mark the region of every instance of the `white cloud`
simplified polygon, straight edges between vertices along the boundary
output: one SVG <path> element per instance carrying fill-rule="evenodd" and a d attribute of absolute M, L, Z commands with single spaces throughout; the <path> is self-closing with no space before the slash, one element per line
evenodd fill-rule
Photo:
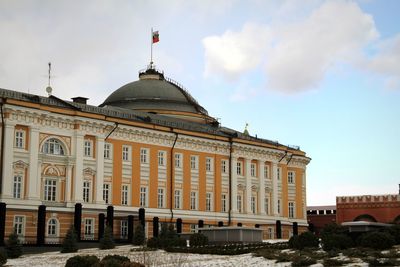
<path fill-rule="evenodd" d="M 242 30 L 239 32 L 227 31 L 221 36 L 211 36 L 203 39 L 203 44 L 205 48 L 205 59 L 206 63 L 205 70 L 205 75 L 221 74 L 231 80 L 236 78 L 241 74 L 258 66 L 262 60 L 264 55 L 264 49 L 268 42 L 269 36 L 269 29 L 265 26 L 249 23 L 244 25 Z"/>

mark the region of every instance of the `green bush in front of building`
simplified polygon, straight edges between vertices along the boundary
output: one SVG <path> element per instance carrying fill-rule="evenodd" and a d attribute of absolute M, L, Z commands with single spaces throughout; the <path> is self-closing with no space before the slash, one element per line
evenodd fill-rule
<path fill-rule="evenodd" d="M 17 258 L 21 256 L 22 254 L 22 245 L 19 239 L 18 235 L 15 230 L 14 232 L 10 234 L 8 239 L 6 243 L 6 249 L 7 257 L 10 258 Z"/>
<path fill-rule="evenodd" d="M 67 232 L 66 236 L 63 241 L 62 246 L 61 253 L 70 253 L 78 251 L 77 240 L 77 236 L 75 230 L 73 226 L 71 226 Z"/>

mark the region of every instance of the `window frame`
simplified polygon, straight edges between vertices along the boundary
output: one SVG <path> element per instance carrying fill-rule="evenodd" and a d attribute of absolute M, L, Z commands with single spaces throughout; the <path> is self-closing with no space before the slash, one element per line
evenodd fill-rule
<path fill-rule="evenodd" d="M 158 153 L 158 166 L 161 167 L 165 167 L 166 165 L 166 151 L 159 150 Z"/>
<path fill-rule="evenodd" d="M 92 198 L 91 195 L 91 181 L 87 180 L 85 180 L 84 179 L 82 187 L 83 191 L 82 197 L 83 195 L 83 201 L 86 203 L 90 203 Z"/>
<path fill-rule="evenodd" d="M 45 140 L 42 146 L 41 151 L 42 153 L 51 155 L 60 156 L 65 156 L 66 154 L 66 149 L 64 146 L 64 145 L 59 139 L 55 138 L 50 138 L 46 140 Z"/>
<path fill-rule="evenodd" d="M 122 184 L 121 187 L 121 204 L 122 206 L 126 206 L 129 205 L 129 185 L 127 184 Z"/>
<path fill-rule="evenodd" d="M 122 145 L 122 161 L 125 162 L 130 162 L 131 160 L 131 146 L 127 145 Z"/>
<path fill-rule="evenodd" d="M 251 177 L 256 177 L 256 164 L 254 163 L 250 163 L 250 173 Z"/>
<path fill-rule="evenodd" d="M 198 170 L 198 156 L 196 155 L 191 155 L 190 158 L 190 169 L 193 170 L 191 171 Z"/>
<path fill-rule="evenodd" d="M 175 153 L 174 156 L 174 165 L 176 169 L 181 169 L 183 165 L 183 154 L 181 153 Z"/>
<path fill-rule="evenodd" d="M 104 159 L 109 160 L 113 159 L 112 158 L 112 145 L 111 143 L 105 142 L 104 145 L 104 151 L 103 155 Z"/>
<path fill-rule="evenodd" d="M 221 212 L 227 212 L 227 194 L 221 194 Z"/>
<path fill-rule="evenodd" d="M 190 194 L 190 210 L 196 210 L 198 209 L 197 200 L 198 202 L 197 197 L 197 191 L 191 191 Z"/>
<path fill-rule="evenodd" d="M 206 211 L 213 211 L 213 196 L 211 192 L 206 192 Z"/>
<path fill-rule="evenodd" d="M 148 189 L 147 191 L 147 186 L 140 186 L 139 202 L 139 206 L 142 207 L 147 207 L 148 201 L 147 202 L 148 193 L 147 195 Z"/>
<path fill-rule="evenodd" d="M 18 173 L 13 175 L 13 198 L 16 199 L 21 199 L 23 198 L 23 194 L 24 178 L 22 174 Z M 16 181 L 16 178 L 19 178 L 20 181 Z"/>
<path fill-rule="evenodd" d="M 179 189 L 175 189 L 174 192 L 174 209 L 181 209 L 182 205 L 181 201 L 181 197 L 182 193 L 180 192 L 183 191 Z"/>
<path fill-rule="evenodd" d="M 57 179 L 51 178 L 45 178 L 44 181 L 44 188 L 43 195 L 44 201 L 49 202 L 56 202 L 58 199 L 58 183 Z M 47 184 L 51 182 L 53 184 Z"/>
<path fill-rule="evenodd" d="M 103 183 L 103 200 L 105 203 L 106 204 L 110 204 L 111 194 L 112 190 L 111 192 L 111 183 Z"/>
<path fill-rule="evenodd" d="M 58 233 L 59 223 L 57 219 L 55 218 L 51 218 L 47 221 L 46 236 L 49 237 L 57 237 Z M 53 220 L 55 223 L 56 224 L 50 224 Z M 50 231 L 50 230 L 52 230 L 51 234 Z M 54 234 L 53 232 L 54 230 Z"/>
<path fill-rule="evenodd" d="M 237 161 L 236 168 L 236 174 L 240 176 L 242 176 L 243 166 L 242 162 L 241 161 Z"/>
<path fill-rule="evenodd" d="M 17 235 L 20 237 L 25 235 L 25 216 L 23 215 L 14 215 L 13 222 L 13 228 Z"/>
<path fill-rule="evenodd" d="M 26 131 L 21 129 L 17 129 L 15 130 L 14 139 L 14 147 L 20 149 L 25 149 L 25 141 Z M 20 134 L 22 136 L 17 136 Z"/>
<path fill-rule="evenodd" d="M 84 238 L 88 238 L 90 239 L 94 238 L 95 228 L 95 219 L 93 218 L 85 218 L 84 221 Z M 88 223 L 89 222 L 91 223 Z"/>
<path fill-rule="evenodd" d="M 157 193 L 157 207 L 160 208 L 165 208 L 165 192 L 164 188 L 158 188 Z"/>
<path fill-rule="evenodd" d="M 84 157 L 89 157 L 89 158 L 93 157 L 93 141 L 89 139 L 84 139 Z"/>
<path fill-rule="evenodd" d="M 144 165 L 148 165 L 150 160 L 149 157 L 150 152 L 149 154 L 149 148 L 140 148 L 140 163 Z"/>

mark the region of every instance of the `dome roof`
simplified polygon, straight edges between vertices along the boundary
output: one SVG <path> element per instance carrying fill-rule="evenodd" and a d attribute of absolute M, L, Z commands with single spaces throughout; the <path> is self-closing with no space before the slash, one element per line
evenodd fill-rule
<path fill-rule="evenodd" d="M 201 106 L 197 102 L 181 85 L 171 79 L 165 78 L 163 74 L 155 69 L 150 68 L 139 73 L 139 80 L 126 84 L 112 93 L 100 106 L 112 106 L 155 113 L 187 113 L 191 113 L 197 116 L 204 116 L 208 117 L 208 112 Z"/>

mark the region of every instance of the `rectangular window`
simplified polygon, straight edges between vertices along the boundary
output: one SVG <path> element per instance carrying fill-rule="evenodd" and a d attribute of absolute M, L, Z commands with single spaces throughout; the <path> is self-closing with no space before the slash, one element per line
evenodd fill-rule
<path fill-rule="evenodd" d="M 130 161 L 130 146 L 125 146 L 125 144 L 122 148 L 122 157 L 123 161 Z"/>
<path fill-rule="evenodd" d="M 182 154 L 178 153 L 176 153 L 174 157 L 175 157 L 175 167 L 178 168 L 182 168 Z"/>
<path fill-rule="evenodd" d="M 91 239 L 94 238 L 94 219 L 92 218 L 86 218 L 84 221 L 84 234 L 85 238 Z"/>
<path fill-rule="evenodd" d="M 256 177 L 256 164 L 255 163 L 251 163 L 250 167 L 251 177 Z"/>
<path fill-rule="evenodd" d="M 243 212 L 242 211 L 242 197 L 241 195 L 237 195 L 237 208 L 239 213 Z"/>
<path fill-rule="evenodd" d="M 206 159 L 206 171 L 208 172 L 212 172 L 213 170 L 212 158 L 208 157 Z"/>
<path fill-rule="evenodd" d="M 268 238 L 270 239 L 274 239 L 274 234 L 273 229 L 274 228 L 268 227 Z"/>
<path fill-rule="evenodd" d="M 210 193 L 206 193 L 206 211 L 211 211 L 212 209 L 212 194 Z"/>
<path fill-rule="evenodd" d="M 165 151 L 158 151 L 158 165 L 161 166 L 165 166 L 166 164 L 165 155 L 166 155 Z"/>
<path fill-rule="evenodd" d="M 126 239 L 128 236 L 128 221 L 126 220 L 121 220 L 120 230 L 121 236 L 122 239 Z"/>
<path fill-rule="evenodd" d="M 14 144 L 16 148 L 19 148 L 23 149 L 25 145 L 25 131 L 21 130 L 16 130 L 15 133 L 15 144 Z"/>
<path fill-rule="evenodd" d="M 44 194 L 44 200 L 47 201 L 56 201 L 56 191 L 57 185 L 56 180 L 45 179 Z"/>
<path fill-rule="evenodd" d="M 289 202 L 288 205 L 288 212 L 289 218 L 294 218 L 294 204 L 293 202 Z"/>
<path fill-rule="evenodd" d="M 128 196 L 129 190 L 128 185 L 122 185 L 121 200 L 121 205 L 128 205 Z"/>
<path fill-rule="evenodd" d="M 148 164 L 149 160 L 148 159 L 148 149 L 145 148 L 141 148 L 140 153 L 140 162 L 143 164 Z"/>
<path fill-rule="evenodd" d="M 293 171 L 289 171 L 288 174 L 288 182 L 289 184 L 293 184 L 294 182 L 295 177 L 295 173 Z"/>
<path fill-rule="evenodd" d="M 269 205 L 270 207 L 269 203 L 269 199 L 267 196 L 264 200 L 264 208 L 267 215 L 268 215 L 270 214 L 269 209 Z"/>
<path fill-rule="evenodd" d="M 103 186 L 103 199 L 106 204 L 110 204 L 110 199 L 111 185 L 107 183 L 104 183 Z"/>
<path fill-rule="evenodd" d="M 264 178 L 268 179 L 269 177 L 269 167 L 270 166 L 266 165 L 264 167 Z"/>
<path fill-rule="evenodd" d="M 190 164 L 191 170 L 197 170 L 198 168 L 198 156 L 190 156 Z"/>
<path fill-rule="evenodd" d="M 140 187 L 140 201 L 139 205 L 142 207 L 146 207 L 147 203 L 147 187 Z"/>
<path fill-rule="evenodd" d="M 104 146 L 104 159 L 109 159 L 113 158 L 111 157 L 112 153 L 111 148 L 111 144 L 109 143 L 105 143 Z"/>
<path fill-rule="evenodd" d="M 190 197 L 190 209 L 192 210 L 196 210 L 197 208 L 197 192 L 192 191 Z"/>
<path fill-rule="evenodd" d="M 174 208 L 176 209 L 180 209 L 181 207 L 181 191 L 179 190 L 175 190 L 174 195 Z"/>
<path fill-rule="evenodd" d="M 281 212 L 281 201 L 279 198 L 277 201 L 277 212 L 279 216 Z"/>
<path fill-rule="evenodd" d="M 14 219 L 14 231 L 15 231 L 17 235 L 21 236 L 24 235 L 24 218 L 25 220 L 24 216 L 15 216 Z"/>
<path fill-rule="evenodd" d="M 242 162 L 237 162 L 237 175 L 242 175 Z"/>
<path fill-rule="evenodd" d="M 92 157 L 92 144 L 91 140 L 84 140 L 84 156 L 87 157 Z"/>
<path fill-rule="evenodd" d="M 196 232 L 197 228 L 196 230 L 197 225 L 195 224 L 190 224 L 190 232 L 192 233 L 196 233 L 197 231 Z"/>
<path fill-rule="evenodd" d="M 84 202 L 90 202 L 90 184 L 92 184 L 88 181 L 84 181 L 83 184 L 83 198 Z"/>
<path fill-rule="evenodd" d="M 14 176 L 13 187 L 13 198 L 21 198 L 22 190 L 22 176 L 20 175 L 16 175 Z"/>
<path fill-rule="evenodd" d="M 221 197 L 221 212 L 225 212 L 227 211 L 226 207 L 227 201 L 227 196 L 226 194 L 222 194 Z"/>
<path fill-rule="evenodd" d="M 251 206 L 251 210 L 254 215 L 256 212 L 256 198 L 255 196 L 251 196 L 251 204 L 250 202 Z"/>
<path fill-rule="evenodd" d="M 158 206 L 158 208 L 164 208 L 164 190 L 163 188 L 159 188 L 158 191 L 158 200 L 157 198 L 158 202 L 157 200 Z"/>
<path fill-rule="evenodd" d="M 221 163 L 221 172 L 225 174 L 228 173 L 228 166 L 227 166 L 228 164 L 226 160 L 222 160 Z"/>
<path fill-rule="evenodd" d="M 281 168 L 277 168 L 277 180 L 280 180 L 281 178 Z"/>

